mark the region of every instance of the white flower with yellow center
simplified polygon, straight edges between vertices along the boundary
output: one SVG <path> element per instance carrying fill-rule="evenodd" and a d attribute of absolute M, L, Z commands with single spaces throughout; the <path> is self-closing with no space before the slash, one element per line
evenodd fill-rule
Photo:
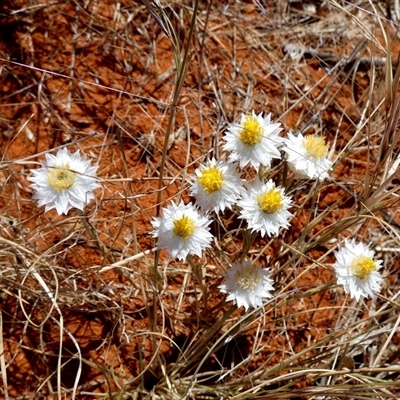
<path fill-rule="evenodd" d="M 328 152 L 328 148 L 324 137 L 313 134 L 304 136 L 300 133 L 296 136 L 289 132 L 283 148 L 287 155 L 287 159 L 290 169 L 302 178 L 318 179 L 322 180 L 329 177 L 328 172 L 332 166 L 332 162 L 327 158 Z"/>
<path fill-rule="evenodd" d="M 224 137 L 225 142 L 223 149 L 230 152 L 229 161 L 239 161 L 241 169 L 250 163 L 254 168 L 258 169 L 260 165 L 265 166 L 270 166 L 273 158 L 280 159 L 281 155 L 278 147 L 284 140 L 278 135 L 281 130 L 280 123 L 271 123 L 271 113 L 264 117 L 261 112 L 258 116 L 253 111 L 251 115 L 242 114 L 240 124 L 231 124 L 227 132 Z"/>
<path fill-rule="evenodd" d="M 212 159 L 196 169 L 195 174 L 196 174 L 195 181 L 190 188 L 190 194 L 196 198 L 196 203 L 202 210 L 207 211 L 213 210 L 217 213 L 231 207 L 236 203 L 241 196 L 243 189 L 242 184 L 242 180 L 236 171 L 235 165 L 224 161 L 218 161 Z"/>
<path fill-rule="evenodd" d="M 45 211 L 55 208 L 58 214 L 67 214 L 70 209 L 74 207 L 78 209 L 83 210 L 86 204 L 94 198 L 93 191 L 100 186 L 97 181 L 96 174 L 97 166 L 91 166 L 90 161 L 84 156 L 79 156 L 79 150 L 72 154 L 65 148 L 58 151 L 56 156 L 49 154 L 45 155 L 46 160 L 42 163 L 42 167 L 32 171 L 34 176 L 27 178 L 33 182 L 32 187 L 36 192 L 32 198 L 39 200 L 39 206 L 45 205 Z"/>
<path fill-rule="evenodd" d="M 210 243 L 213 237 L 209 230 L 208 226 L 211 222 L 207 215 L 202 215 L 191 203 L 186 205 L 182 202 L 178 205 L 173 202 L 162 210 L 163 217 L 155 217 L 151 223 L 155 229 L 152 233 L 153 237 L 158 237 L 157 248 L 166 248 L 170 257 L 177 258 L 184 261 L 188 254 L 194 254 L 201 257 L 203 249 L 210 247 Z"/>
<path fill-rule="evenodd" d="M 336 260 L 334 264 L 338 284 L 343 285 L 345 292 L 358 301 L 362 297 L 374 297 L 374 292 L 380 292 L 381 283 L 383 279 L 378 271 L 381 267 L 382 261 L 374 259 L 374 252 L 367 246 L 362 243 L 356 244 L 354 239 L 350 241 L 345 240 L 345 245 L 335 252 Z"/>
<path fill-rule="evenodd" d="M 260 231 L 263 237 L 266 233 L 270 236 L 279 234 L 279 228 L 288 228 L 290 225 L 288 220 L 292 215 L 288 210 L 291 204 L 291 198 L 285 195 L 283 188 L 277 187 L 271 179 L 265 184 L 257 178 L 253 184 L 248 185 L 247 191 L 243 193 L 243 198 L 237 203 L 242 209 L 239 218 L 247 220 L 248 228 L 253 231 Z"/>
<path fill-rule="evenodd" d="M 239 307 L 244 306 L 246 311 L 251 306 L 255 308 L 261 307 L 265 304 L 265 300 L 274 297 L 270 292 L 274 289 L 272 285 L 273 281 L 270 277 L 270 271 L 267 269 L 263 269 L 247 260 L 240 263 L 234 263 L 230 269 L 225 273 L 225 283 L 220 285 L 219 287 L 222 292 L 228 294 L 227 301 L 232 301 Z"/>

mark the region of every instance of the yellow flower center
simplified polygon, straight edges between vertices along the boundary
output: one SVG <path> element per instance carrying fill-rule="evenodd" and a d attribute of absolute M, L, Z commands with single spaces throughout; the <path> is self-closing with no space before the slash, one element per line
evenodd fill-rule
<path fill-rule="evenodd" d="M 183 216 L 179 219 L 177 219 L 173 221 L 173 233 L 177 236 L 181 237 L 183 239 L 187 239 L 192 235 L 196 228 L 194 221 L 187 216 Z"/>
<path fill-rule="evenodd" d="M 235 276 L 235 281 L 238 286 L 246 290 L 253 290 L 259 285 L 261 278 L 257 272 L 257 267 L 252 265 L 248 265 L 241 268 L 236 271 Z"/>
<path fill-rule="evenodd" d="M 257 196 L 257 202 L 260 209 L 264 212 L 268 214 L 272 214 L 278 212 L 283 206 L 283 197 L 279 189 L 273 188 L 268 191 L 269 192 L 263 193 Z"/>
<path fill-rule="evenodd" d="M 224 183 L 224 177 L 222 173 L 216 165 L 211 167 L 203 169 L 201 175 L 198 180 L 198 181 L 203 187 L 205 191 L 209 194 L 213 193 L 219 190 L 223 187 Z"/>
<path fill-rule="evenodd" d="M 58 192 L 62 190 L 68 189 L 74 185 L 76 178 L 76 174 L 69 169 L 69 165 L 65 165 L 64 167 L 60 168 L 50 168 L 48 176 L 48 184 L 54 188 Z"/>
<path fill-rule="evenodd" d="M 328 152 L 328 150 L 327 146 L 325 142 L 325 138 L 320 136 L 314 135 L 309 135 L 305 137 L 303 141 L 303 145 L 306 150 L 309 157 L 313 157 L 317 159 L 320 159 L 326 156 Z"/>
<path fill-rule="evenodd" d="M 371 272 L 375 271 L 377 270 L 375 261 L 372 259 L 368 257 L 364 256 L 359 256 L 354 259 L 351 264 L 350 267 L 356 277 L 363 281 L 367 279 Z"/>
<path fill-rule="evenodd" d="M 255 116 L 251 115 L 247 115 L 243 124 L 242 125 L 242 129 L 238 135 L 238 139 L 246 145 L 249 146 L 253 146 L 258 144 L 262 141 L 264 132 L 263 127 L 259 122 Z"/>

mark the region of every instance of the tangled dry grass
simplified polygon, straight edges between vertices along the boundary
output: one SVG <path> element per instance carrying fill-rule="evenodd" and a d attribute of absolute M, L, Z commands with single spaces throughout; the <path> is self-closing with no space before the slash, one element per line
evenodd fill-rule
<path fill-rule="evenodd" d="M 345 399 L 390 399 L 399 395 L 399 275 L 400 221 L 398 213 L 399 101 L 399 3 L 362 0 L 292 1 L 169 1 L 144 2 L 97 0 L 4 0 L 0 6 L 0 152 L 0 218 L 0 361 L 3 399 L 250 399 Z M 190 267 L 156 251 L 150 221 L 168 201 L 188 200 L 188 177 L 205 158 L 221 154 L 221 136 L 229 124 L 251 109 L 268 112 L 288 130 L 327 135 L 335 170 L 325 182 L 295 181 L 282 163 L 273 164 L 269 175 L 287 186 L 295 202 L 290 229 L 278 238 L 257 238 L 248 250 L 252 259 L 273 269 L 276 297 L 261 310 L 242 311 L 227 303 L 218 289 L 224 269 L 243 252 L 245 228 L 230 211 L 213 222 L 214 246 Z M 62 148 L 79 149 L 97 164 L 101 187 L 83 213 L 72 211 L 65 217 L 36 207 L 27 178 L 47 153 Z M 368 242 L 384 262 L 382 291 L 374 300 L 351 301 L 336 284 L 332 269 L 334 251 L 345 236 Z M 243 177 L 250 180 L 254 175 L 248 170 Z"/>

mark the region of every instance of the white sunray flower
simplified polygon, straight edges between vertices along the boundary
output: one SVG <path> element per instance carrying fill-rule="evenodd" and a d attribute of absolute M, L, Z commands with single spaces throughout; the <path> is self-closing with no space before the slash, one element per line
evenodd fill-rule
<path fill-rule="evenodd" d="M 374 297 L 374 291 L 379 293 L 383 278 L 378 271 L 382 266 L 382 260 L 378 260 L 374 259 L 374 252 L 368 246 L 361 243 L 356 243 L 354 239 L 350 241 L 345 240 L 345 244 L 335 252 L 336 260 L 333 266 L 335 270 L 338 284 L 343 285 L 346 294 L 350 294 L 350 296 L 358 301 L 362 297 Z"/>
<path fill-rule="evenodd" d="M 277 187 L 272 180 L 264 183 L 258 178 L 251 184 L 249 184 L 241 199 L 238 204 L 242 209 L 239 218 L 247 220 L 248 228 L 253 231 L 260 231 L 263 237 L 266 233 L 270 236 L 278 234 L 281 227 L 287 229 L 290 225 L 288 220 L 292 215 L 288 210 L 291 204 L 291 198 L 285 195 L 283 188 Z"/>
<path fill-rule="evenodd" d="M 222 212 L 227 208 L 231 208 L 238 200 L 241 196 L 243 189 L 242 185 L 243 181 L 237 172 L 235 164 L 229 163 L 225 161 L 217 161 L 213 159 L 198 167 L 195 172 L 195 181 L 190 188 L 190 194 L 196 198 L 196 203 L 202 210 L 207 211 L 214 210 L 217 214 L 220 210 Z"/>
<path fill-rule="evenodd" d="M 188 254 L 194 254 L 201 257 L 203 249 L 209 247 L 213 236 L 209 231 L 208 225 L 212 222 L 208 216 L 200 213 L 197 208 L 190 203 L 185 205 L 182 201 L 178 206 L 173 202 L 166 207 L 162 209 L 163 217 L 155 217 L 151 223 L 155 229 L 152 233 L 153 237 L 158 237 L 157 248 L 166 248 L 170 257 L 177 258 L 184 261 Z"/>
<path fill-rule="evenodd" d="M 235 123 L 230 125 L 224 137 L 225 142 L 223 149 L 230 152 L 229 157 L 229 161 L 238 161 L 241 169 L 250 163 L 254 168 L 258 169 L 260 165 L 270 167 L 272 159 L 280 159 L 281 155 L 278 146 L 285 140 L 278 135 L 282 129 L 279 123 L 275 123 L 271 122 L 271 113 L 263 117 L 262 112 L 257 116 L 253 110 L 252 114 L 242 114 L 240 124 Z"/>
<path fill-rule="evenodd" d="M 81 210 L 94 198 L 93 191 L 100 186 L 97 181 L 96 174 L 98 166 L 91 166 L 90 161 L 84 156 L 79 156 L 79 150 L 72 154 L 65 148 L 59 150 L 55 156 L 50 154 L 45 155 L 46 160 L 41 163 L 42 167 L 31 171 L 34 176 L 27 179 L 34 183 L 30 185 L 36 192 L 33 198 L 38 200 L 39 206 L 45 205 L 45 212 L 55 208 L 58 214 L 67 214 L 70 209 L 74 207 Z"/>
<path fill-rule="evenodd" d="M 287 159 L 290 169 L 294 172 L 301 178 L 319 179 L 323 180 L 329 177 L 328 171 L 332 168 L 332 162 L 327 158 L 328 152 L 328 148 L 324 137 L 312 134 L 304 136 L 300 133 L 296 136 L 289 132 L 283 148 L 287 155 Z"/>
<path fill-rule="evenodd" d="M 271 293 L 273 289 L 273 281 L 270 277 L 270 273 L 269 269 L 263 269 L 247 260 L 240 263 L 233 263 L 231 268 L 225 273 L 225 282 L 219 286 L 221 291 L 228 294 L 227 301 L 233 301 L 239 307 L 244 306 L 246 311 L 251 306 L 255 308 L 261 307 L 265 304 L 265 300 L 274 297 Z"/>

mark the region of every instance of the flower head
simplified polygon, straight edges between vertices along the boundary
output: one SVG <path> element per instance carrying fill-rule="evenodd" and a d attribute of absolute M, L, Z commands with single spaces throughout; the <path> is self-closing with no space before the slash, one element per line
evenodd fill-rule
<path fill-rule="evenodd" d="M 58 214 L 67 214 L 70 209 L 74 207 L 83 210 L 85 206 L 90 200 L 94 198 L 92 191 L 99 187 L 96 177 L 97 166 L 91 166 L 90 161 L 84 156 L 79 156 L 79 150 L 72 154 L 65 148 L 58 151 L 56 156 L 49 154 L 45 155 L 46 159 L 41 168 L 32 171 L 34 176 L 27 178 L 33 182 L 32 187 L 36 192 L 32 198 L 39 200 L 39 206 L 45 205 L 45 211 L 55 208 Z"/>
<path fill-rule="evenodd" d="M 243 190 L 241 185 L 242 181 L 235 169 L 235 165 L 224 161 L 217 161 L 213 159 L 198 167 L 195 172 L 196 176 L 195 180 L 190 189 L 190 194 L 196 198 L 196 203 L 202 210 L 207 211 L 213 210 L 216 212 L 223 211 L 227 208 L 231 208 L 237 201 L 240 197 Z"/>
<path fill-rule="evenodd" d="M 260 165 L 265 166 L 270 166 L 273 158 L 281 159 L 280 152 L 277 147 L 284 141 L 279 135 L 280 130 L 281 132 L 280 123 L 271 123 L 271 113 L 264 117 L 261 112 L 258 116 L 253 111 L 251 115 L 242 114 L 240 124 L 231 124 L 224 138 L 226 142 L 223 147 L 224 150 L 231 152 L 229 156 L 229 161 L 239 161 L 241 169 L 250 163 L 254 168 L 258 169 Z"/>
<path fill-rule="evenodd" d="M 292 200 L 284 194 L 284 189 L 276 186 L 274 182 L 271 180 L 264 184 L 257 178 L 253 184 L 249 185 L 247 191 L 243 194 L 243 198 L 237 204 L 242 208 L 240 218 L 246 220 L 249 228 L 253 231 L 260 231 L 263 237 L 266 233 L 270 236 L 278 233 L 281 227 L 285 228 L 289 228 L 288 218 L 292 215 L 288 210 Z"/>
<path fill-rule="evenodd" d="M 289 132 L 288 137 L 285 141 L 285 145 L 283 149 L 287 154 L 289 167 L 302 178 L 318 179 L 322 180 L 328 178 L 328 171 L 331 169 L 332 163 L 327 157 L 328 151 L 324 136 L 310 135 L 304 136 L 300 133 L 296 136 Z"/>
<path fill-rule="evenodd" d="M 170 256 L 181 260 L 185 260 L 188 254 L 194 254 L 200 257 L 204 248 L 210 247 L 210 243 L 213 237 L 209 230 L 208 225 L 212 222 L 207 216 L 203 215 L 190 203 L 186 205 L 182 202 L 178 205 L 173 202 L 163 209 L 163 217 L 155 217 L 151 223 L 155 229 L 152 233 L 153 237 L 158 237 L 157 248 L 166 248 Z"/>
<path fill-rule="evenodd" d="M 228 301 L 232 300 L 236 303 L 238 307 L 244 306 L 246 311 L 251 306 L 255 308 L 261 307 L 264 303 L 264 299 L 273 298 L 272 294 L 269 292 L 273 290 L 273 282 L 270 278 L 270 273 L 268 269 L 263 269 L 254 265 L 249 260 L 238 263 L 234 263 L 230 269 L 226 273 L 226 278 L 225 283 L 219 286 L 221 292 L 229 294 L 227 298 Z"/>
<path fill-rule="evenodd" d="M 374 259 L 374 252 L 367 246 L 362 243 L 356 244 L 354 239 L 351 241 L 345 241 L 345 245 L 335 252 L 336 260 L 334 267 L 337 278 L 337 283 L 343 285 L 345 292 L 358 301 L 362 297 L 374 297 L 374 292 L 379 292 L 382 278 L 378 271 L 381 267 L 382 261 Z"/>

